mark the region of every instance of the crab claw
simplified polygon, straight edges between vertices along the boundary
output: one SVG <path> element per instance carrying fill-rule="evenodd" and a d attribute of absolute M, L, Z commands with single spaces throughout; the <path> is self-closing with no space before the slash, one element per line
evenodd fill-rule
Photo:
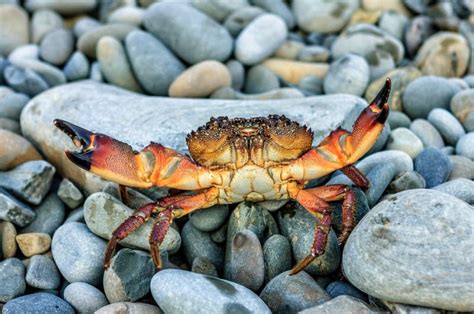
<path fill-rule="evenodd" d="M 377 118 L 377 122 L 384 124 L 389 114 L 388 101 L 391 89 L 391 79 L 387 78 L 383 87 L 379 92 L 370 105 L 372 111 L 377 111 L 373 109 L 375 106 L 380 110 Z"/>

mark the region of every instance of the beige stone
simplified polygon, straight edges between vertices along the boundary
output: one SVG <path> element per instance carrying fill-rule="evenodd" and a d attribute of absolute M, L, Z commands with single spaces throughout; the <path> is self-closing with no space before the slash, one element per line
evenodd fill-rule
<path fill-rule="evenodd" d="M 21 251 L 26 257 L 30 257 L 36 255 L 46 252 L 50 249 L 51 242 L 51 238 L 48 234 L 42 233 L 27 233 L 21 234 L 16 236 L 16 240 Z"/>
<path fill-rule="evenodd" d="M 357 9 L 351 17 L 350 21 L 346 27 L 346 29 L 351 26 L 360 23 L 371 24 L 375 25 L 378 21 L 382 15 L 382 11 L 381 10 L 369 11 L 361 9 Z"/>
<path fill-rule="evenodd" d="M 274 58 L 265 60 L 262 64 L 279 76 L 290 83 L 297 84 L 306 76 L 311 75 L 321 78 L 325 77 L 329 67 L 328 63 L 314 63 L 289 60 L 280 59 Z"/>
<path fill-rule="evenodd" d="M 393 10 L 398 12 L 407 16 L 411 16 L 411 14 L 409 10 L 404 5 L 402 0 L 362 0 L 362 7 L 366 10 L 372 11 L 377 10 L 385 11 L 389 10 Z"/>
<path fill-rule="evenodd" d="M 303 43 L 296 41 L 291 40 L 287 40 L 280 46 L 276 52 L 275 51 L 274 57 L 279 58 L 294 60 L 295 60 L 301 51 L 305 46 Z"/>
<path fill-rule="evenodd" d="M 21 136 L 10 131 L 2 129 L 0 129 L 0 171 L 4 171 L 9 170 L 27 161 L 34 160 L 41 160 L 43 159 L 36 149 L 35 149 L 31 143 Z"/>
<path fill-rule="evenodd" d="M 6 56 L 17 47 L 27 44 L 29 40 L 29 27 L 28 14 L 20 7 L 16 5 L 2 4 L 0 7 L 0 55 Z"/>
<path fill-rule="evenodd" d="M 221 87 L 230 86 L 231 84 L 231 76 L 226 66 L 218 61 L 203 61 L 191 67 L 186 70 L 174 80 L 169 89 L 169 96 L 174 97 L 204 97 L 208 96 Z"/>
<path fill-rule="evenodd" d="M 0 243 L 2 251 L 3 257 L 5 259 L 15 256 L 17 251 L 17 245 L 15 239 L 17 232 L 15 226 L 10 222 L 5 221 L 0 223 Z"/>

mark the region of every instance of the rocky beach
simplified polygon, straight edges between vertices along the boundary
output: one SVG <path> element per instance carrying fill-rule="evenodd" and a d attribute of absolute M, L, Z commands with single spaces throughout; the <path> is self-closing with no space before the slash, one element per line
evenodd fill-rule
<path fill-rule="evenodd" d="M 339 0 L 163 0 L 0 0 L 0 312 L 5 313 L 264 313 L 415 313 L 474 312 L 474 3 L 468 0 Z M 357 225 L 344 245 L 337 245 L 342 223 L 342 201 L 333 202 L 332 224 L 324 254 L 295 276 L 288 275 L 291 269 L 310 252 L 317 219 L 294 201 L 245 202 L 202 209 L 174 221 L 160 247 L 163 270 L 157 271 L 150 255 L 149 235 L 153 225 L 152 219 L 120 243 L 108 269 L 104 269 L 104 252 L 114 230 L 139 207 L 175 192 L 164 188 L 128 188 L 129 201 L 122 202 L 117 185 L 76 167 L 63 152 L 76 149 L 69 137 L 55 127 L 52 121 L 59 118 L 130 144 L 137 151 L 154 141 L 187 155 L 186 135 L 216 116 L 253 117 L 281 114 L 314 130 L 313 147 L 339 126 L 351 132 L 354 121 L 383 86 L 387 78 L 391 78 L 390 113 L 384 129 L 372 149 L 355 164 L 371 183 L 366 192 L 358 188 L 340 170 L 308 183 L 310 187 L 338 184 L 353 185 Z"/>

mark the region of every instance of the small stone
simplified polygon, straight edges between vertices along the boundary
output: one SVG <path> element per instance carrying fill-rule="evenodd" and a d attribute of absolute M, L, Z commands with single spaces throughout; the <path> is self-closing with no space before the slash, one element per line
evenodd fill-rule
<path fill-rule="evenodd" d="M 265 282 L 268 282 L 281 273 L 287 270 L 291 269 L 291 264 L 292 258 L 291 247 L 289 242 L 287 238 L 281 235 L 277 234 L 267 239 L 267 240 L 263 246 L 263 251 L 265 266 Z"/>
<path fill-rule="evenodd" d="M 89 231 L 86 225 L 81 223 L 72 222 L 63 225 L 55 232 L 52 242 L 52 254 L 55 262 L 63 277 L 70 283 L 77 282 L 85 282 L 94 285 L 99 285 L 102 281 L 102 277 L 104 270 L 103 265 L 106 242 Z"/>
<path fill-rule="evenodd" d="M 270 59 L 265 60 L 262 64 L 284 80 L 294 84 L 298 84 L 305 76 L 312 75 L 321 78 L 325 77 L 327 73 L 329 68 L 328 64 L 324 63 L 314 63 L 270 58 Z"/>
<path fill-rule="evenodd" d="M 357 96 L 361 96 L 365 91 L 369 82 L 369 67 L 364 58 L 353 54 L 348 54 L 338 59 L 330 65 L 329 70 L 324 80 L 324 90 L 326 94 L 343 93 L 351 94 Z"/>
<path fill-rule="evenodd" d="M 452 84 L 445 78 L 432 76 L 424 76 L 419 78 L 418 78 L 408 84 L 403 95 L 403 109 L 412 119 L 421 118 L 426 118 L 431 111 L 436 108 L 442 108 L 447 109 L 453 96 L 460 90 L 456 85 Z"/>
<path fill-rule="evenodd" d="M 297 59 L 301 61 L 308 62 L 327 62 L 329 58 L 330 54 L 330 52 L 327 48 L 320 46 L 307 46 L 303 48 L 302 48 L 298 54 Z"/>
<path fill-rule="evenodd" d="M 435 126 L 442 136 L 446 142 L 446 143 L 454 146 L 458 141 L 465 133 L 464 129 L 460 123 L 448 110 L 442 109 L 437 108 L 432 110 L 429 114 L 427 119 L 431 124 Z"/>
<path fill-rule="evenodd" d="M 66 62 L 73 51 L 74 47 L 74 37 L 71 31 L 63 29 L 56 29 L 46 34 L 41 42 L 40 49 L 40 54 L 41 58 L 49 63 L 56 65 L 61 65 Z"/>
<path fill-rule="evenodd" d="M 16 121 L 11 119 L 5 118 L 1 118 L 0 116 L 0 129 L 1 129 L 14 133 L 18 135 L 21 135 L 21 128 L 19 122 Z"/>
<path fill-rule="evenodd" d="M 87 78 L 89 74 L 89 69 L 90 67 L 89 62 L 85 55 L 79 51 L 75 51 L 65 65 L 64 69 L 64 73 L 68 81 L 73 81 Z"/>
<path fill-rule="evenodd" d="M 34 255 L 41 254 L 48 251 L 51 245 L 51 238 L 48 234 L 42 233 L 25 233 L 16 236 L 16 240 L 21 251 L 26 257 L 30 257 Z"/>
<path fill-rule="evenodd" d="M 107 306 L 108 302 L 104 294 L 100 290 L 93 286 L 89 284 L 81 282 L 70 283 L 65 289 L 64 292 L 64 299 L 73 306 L 76 311 L 80 313 L 92 313 L 106 306 Z M 112 311 L 108 313 L 121 313 Z"/>
<path fill-rule="evenodd" d="M 386 148 L 389 150 L 398 150 L 406 152 L 412 159 L 416 158 L 420 154 L 424 147 L 423 143 L 410 129 L 404 128 L 397 128 L 391 132 Z"/>
<path fill-rule="evenodd" d="M 60 274 L 54 262 L 51 257 L 40 255 L 36 255 L 31 257 L 27 269 L 26 277 L 26 281 L 30 287 L 41 289 L 57 289 L 60 285 L 61 279 Z"/>
<path fill-rule="evenodd" d="M 452 163 L 448 157 L 439 150 L 435 148 L 430 147 L 423 150 L 423 151 L 415 160 L 415 170 L 423 176 L 426 182 L 426 188 L 430 188 L 438 185 L 446 181 L 449 176 L 451 171 L 453 167 Z"/>
<path fill-rule="evenodd" d="M 92 63 L 90 71 L 90 79 L 99 82 L 103 82 L 104 80 L 103 75 L 101 71 L 99 62 L 96 61 Z"/>
<path fill-rule="evenodd" d="M 390 113 L 388 117 L 388 122 L 390 126 L 391 130 L 402 127 L 406 128 L 410 128 L 412 132 L 413 132 L 423 141 L 418 133 L 411 129 L 411 125 L 412 123 L 410 119 L 405 113 L 396 111 L 390 111 Z"/>
<path fill-rule="evenodd" d="M 10 61 L 16 66 L 22 68 L 29 69 L 35 72 L 42 77 L 47 84 L 52 87 L 66 83 L 66 78 L 63 72 L 58 68 L 47 63 L 43 62 L 33 59 L 20 59 Z"/>
<path fill-rule="evenodd" d="M 438 32 L 426 40 L 418 51 L 415 61 L 416 64 L 425 75 L 433 75 L 449 77 L 458 77 L 462 75 L 466 72 L 470 55 L 468 45 L 466 40 L 463 35 L 451 32 Z"/>
<path fill-rule="evenodd" d="M 103 283 L 105 294 L 110 303 L 127 301 L 134 302 L 145 296 L 149 292 L 151 279 L 155 273 L 155 267 L 149 254 L 141 251 L 137 251 L 126 248 L 119 251 L 112 259 L 110 267 L 104 273 Z"/>
<path fill-rule="evenodd" d="M 254 6 L 246 6 L 235 11 L 228 16 L 223 24 L 223 25 L 229 32 L 232 36 L 237 37 L 244 28 L 257 17 L 265 13 L 265 11 L 258 7 Z"/>
<path fill-rule="evenodd" d="M 400 40 L 402 40 L 404 36 L 406 27 L 407 28 L 409 21 L 408 17 L 405 15 L 395 11 L 385 11 L 382 15 L 379 22 L 379 27 L 383 30 L 392 35 Z"/>
<path fill-rule="evenodd" d="M 326 291 L 331 297 L 332 298 L 337 298 L 338 296 L 345 295 L 353 297 L 359 299 L 359 300 L 368 301 L 368 299 L 367 295 L 349 283 L 344 281 L 335 281 L 331 283 L 326 287 Z"/>
<path fill-rule="evenodd" d="M 384 1 L 370 0 L 362 0 L 361 3 L 362 7 L 367 10 L 371 11 L 375 11 L 380 10 L 385 11 L 392 10 L 408 16 L 411 14 L 404 4 L 405 1 L 401 0 Z"/>
<path fill-rule="evenodd" d="M 144 25 L 146 29 L 156 36 L 168 47 L 183 60 L 191 64 L 195 64 L 207 60 L 215 60 L 223 62 L 227 60 L 232 51 L 233 41 L 227 30 L 222 26 L 202 12 L 196 9 L 191 6 L 178 3 L 167 2 L 165 3 L 156 3 L 152 5 L 146 10 L 144 18 Z"/>
<path fill-rule="evenodd" d="M 472 180 L 474 179 L 474 162 L 468 158 L 463 156 L 449 156 L 449 159 L 452 161 L 453 165 L 453 169 L 448 179 L 449 180 L 453 180 L 459 178 L 464 178 Z"/>
<path fill-rule="evenodd" d="M 245 77 L 245 69 L 243 65 L 239 61 L 232 59 L 226 63 L 226 66 L 231 76 L 231 86 L 233 89 L 238 91 L 241 90 L 244 85 Z"/>
<path fill-rule="evenodd" d="M 141 31 L 136 30 L 128 34 L 125 41 L 126 49 L 134 72 L 139 82 L 148 93 L 155 95 L 167 96 L 170 85 L 185 69 L 184 65 L 176 58 L 170 50 L 151 34 Z"/>
<path fill-rule="evenodd" d="M 324 80 L 316 76 L 310 75 L 308 75 L 301 79 L 301 80 L 298 85 L 299 88 L 316 95 L 324 94 L 323 93 Z"/>
<path fill-rule="evenodd" d="M 117 303 L 109 304 L 99 309 L 94 312 L 96 314 L 108 314 L 115 313 L 113 314 L 125 313 L 129 313 L 152 314 L 164 314 L 159 307 L 154 305 L 143 303 L 133 302 L 119 302 Z"/>
<path fill-rule="evenodd" d="M 250 68 L 247 74 L 245 82 L 245 92 L 251 94 L 255 94 L 262 93 L 276 89 L 280 88 L 279 78 L 270 70 L 264 66 L 260 65 L 257 65 Z"/>
<path fill-rule="evenodd" d="M 28 205 L 24 204 L 16 199 L 11 195 L 4 190 L 0 188 L 0 219 L 5 221 L 10 222 L 18 226 L 23 227 L 27 225 L 33 221 L 35 217 L 35 212 L 31 210 Z"/>
<path fill-rule="evenodd" d="M 38 293 L 29 294 L 12 300 L 6 303 L 3 308 L 3 313 L 7 314 L 20 313 L 29 313 L 32 309 L 39 313 L 50 313 L 73 314 L 75 313 L 74 310 L 67 302 L 51 293 L 41 292 L 36 292 Z"/>
<path fill-rule="evenodd" d="M 463 178 L 459 178 L 454 180 L 443 183 L 432 188 L 432 189 L 452 195 L 456 197 L 461 200 L 462 200 L 471 205 L 474 205 L 474 181 Z"/>
<path fill-rule="evenodd" d="M 9 118 L 15 120 L 19 120 L 21 112 L 23 108 L 30 99 L 29 97 L 23 94 L 19 93 L 13 93 L 0 98 L 0 117 Z"/>
<path fill-rule="evenodd" d="M 105 36 L 100 39 L 97 44 L 97 58 L 99 62 L 101 70 L 108 82 L 131 91 L 139 92 L 143 92 L 141 87 L 135 77 L 133 73 L 124 48 L 120 41 L 110 36 Z"/>
<path fill-rule="evenodd" d="M 113 11 L 107 18 L 107 23 L 124 23 L 132 25 L 139 27 L 142 23 L 145 10 L 141 8 L 132 6 L 123 6 Z"/>
<path fill-rule="evenodd" d="M 91 30 L 97 28 L 102 25 L 99 21 L 89 16 L 83 16 L 76 21 L 73 28 L 73 31 L 76 38 L 80 38 L 82 35 Z"/>
<path fill-rule="evenodd" d="M 70 222 L 76 222 L 85 223 L 84 215 L 84 211 L 83 207 L 78 207 L 70 212 L 64 222 L 64 224 Z"/>
<path fill-rule="evenodd" d="M 182 244 L 185 255 L 189 265 L 192 265 L 194 259 L 200 256 L 207 259 L 220 271 L 223 267 L 224 253 L 221 247 L 212 241 L 209 233 L 204 232 L 200 231 L 193 226 L 189 221 L 183 228 L 181 234 L 182 240 Z"/>
<path fill-rule="evenodd" d="M 235 55 L 237 60 L 247 65 L 253 65 L 259 63 L 274 53 L 286 39 L 288 31 L 284 20 L 278 16 L 273 14 L 263 14 L 259 16 L 243 29 L 235 41 Z"/>
<path fill-rule="evenodd" d="M 474 132 L 470 132 L 460 137 L 456 145 L 456 154 L 470 158 L 472 160 L 474 160 Z"/>
<path fill-rule="evenodd" d="M 434 34 L 436 30 L 434 25 L 432 19 L 426 16 L 417 16 L 412 19 L 406 29 L 405 34 L 405 42 L 409 56 L 415 56 L 419 48 L 430 36 Z"/>
<path fill-rule="evenodd" d="M 59 14 L 54 11 L 50 10 L 39 10 L 34 12 L 32 18 L 31 22 L 32 42 L 38 45 L 46 35 L 54 30 L 63 28 L 64 23 L 63 19 Z"/>
<path fill-rule="evenodd" d="M 55 171 L 55 169 L 52 165 L 45 161 L 39 160 L 29 161 L 24 163 L 12 170 L 5 172 L 0 172 L 0 186 L 10 191 L 15 195 L 28 202 L 36 205 L 40 204 L 50 188 Z"/>
<path fill-rule="evenodd" d="M 304 43 L 299 41 L 293 40 L 285 40 L 275 52 L 273 56 L 275 58 L 294 60 L 297 60 L 302 50 L 306 47 Z"/>
<path fill-rule="evenodd" d="M 288 29 L 292 29 L 295 25 L 295 18 L 292 12 L 286 3 L 282 0 L 253 0 L 252 3 L 257 6 L 262 8 L 266 11 L 274 14 L 280 16 L 284 20 L 287 25 Z"/>
<path fill-rule="evenodd" d="M 2 250 L 2 254 L 4 259 L 10 258 L 15 256 L 17 251 L 17 246 L 15 238 L 16 238 L 17 232 L 14 225 L 8 221 L 0 222 L 0 247 Z"/>
<path fill-rule="evenodd" d="M 28 15 L 23 8 L 17 5 L 11 5 L 7 4 L 0 7 L 0 55 L 6 56 L 17 47 L 28 43 L 29 39 L 29 26 Z"/>
<path fill-rule="evenodd" d="M 30 11 L 35 11 L 45 9 L 53 10 L 60 14 L 69 15 L 75 15 L 87 12 L 95 8 L 97 4 L 98 0 L 85 0 L 69 2 L 69 1 L 65 2 L 61 0 L 26 0 L 24 6 Z"/>
<path fill-rule="evenodd" d="M 48 89 L 49 87 L 42 77 L 35 72 L 30 69 L 23 69 L 12 65 L 8 65 L 4 71 L 4 78 L 6 83 L 17 91 L 25 94 L 29 96 L 34 96 Z"/>
<path fill-rule="evenodd" d="M 271 280 L 261 292 L 260 297 L 269 307 L 274 313 L 290 312 L 295 313 L 310 307 L 321 304 L 331 299 L 324 289 L 322 289 L 310 275 L 303 271 L 290 277 L 289 271 L 286 271 Z"/>
<path fill-rule="evenodd" d="M 474 131 L 474 89 L 468 89 L 458 93 L 451 99 L 450 108 L 451 111 L 462 124 L 467 131 L 470 132 Z"/>
<path fill-rule="evenodd" d="M 63 222 L 65 217 L 65 210 L 64 205 L 58 197 L 55 194 L 51 193 L 45 197 L 45 198 L 39 206 L 35 208 L 36 218 L 26 227 L 21 229 L 21 233 L 41 233 L 48 234 L 51 236 L 53 235 L 57 228 L 59 228 Z"/>
<path fill-rule="evenodd" d="M 82 52 L 87 56 L 92 58 L 96 58 L 96 47 L 98 43 L 101 38 L 106 36 L 110 36 L 118 40 L 122 40 L 132 31 L 137 28 L 132 25 L 120 23 L 114 23 L 112 24 L 107 24 L 102 26 L 94 27 L 90 29 L 83 34 L 78 38 L 77 45 L 77 49 Z"/>
<path fill-rule="evenodd" d="M 420 139 L 423 144 L 425 148 L 430 147 L 434 147 L 440 149 L 444 147 L 444 143 L 443 139 L 438 131 L 431 123 L 426 120 L 422 119 L 415 119 L 409 127 L 412 132 Z"/>
<path fill-rule="evenodd" d="M 191 271 L 197 273 L 205 275 L 214 277 L 218 277 L 218 273 L 216 267 L 206 258 L 201 256 L 197 256 L 194 260 L 192 264 Z"/>
<path fill-rule="evenodd" d="M 377 313 L 369 308 L 365 303 L 358 299 L 350 296 L 345 295 L 341 295 L 322 304 L 314 307 L 308 308 L 298 313 L 303 314 L 321 314 L 344 313 L 372 314 Z"/>
<path fill-rule="evenodd" d="M 425 180 L 417 171 L 408 171 L 401 174 L 392 181 L 389 186 L 389 193 L 396 193 L 407 190 L 414 189 L 423 189 L 427 186 Z"/>
<path fill-rule="evenodd" d="M 194 212 L 189 215 L 189 220 L 193 226 L 197 229 L 201 231 L 208 232 L 213 231 L 219 228 L 226 221 L 229 214 L 229 210 L 228 205 L 216 205 L 211 207 L 199 210 Z"/>
<path fill-rule="evenodd" d="M 83 200 L 83 196 L 80 190 L 69 180 L 65 178 L 61 181 L 57 194 L 58 196 L 69 208 L 73 209 L 77 207 L 82 204 Z"/>
<path fill-rule="evenodd" d="M 225 65 L 216 61 L 204 61 L 194 65 L 186 70 L 176 78 L 170 86 L 168 92 L 170 97 L 206 97 L 219 88 L 231 85 L 231 79 L 230 74 Z"/>
<path fill-rule="evenodd" d="M 368 191 L 366 193 L 368 205 L 372 207 L 375 205 L 383 194 L 385 190 L 389 185 L 396 173 L 395 165 L 391 164 L 380 164 L 370 170 L 367 174 L 367 178 L 370 183 Z"/>
<path fill-rule="evenodd" d="M 227 223 L 225 223 L 218 229 L 211 233 L 211 239 L 216 243 L 220 244 L 226 242 L 227 228 Z"/>
<path fill-rule="evenodd" d="M 23 264 L 19 259 L 12 257 L 0 262 L 0 280 L 2 284 L 0 286 L 0 302 L 7 302 L 15 298 L 24 294 L 26 289 L 25 276 L 25 268 Z M 5 306 L 2 310 L 5 311 Z"/>

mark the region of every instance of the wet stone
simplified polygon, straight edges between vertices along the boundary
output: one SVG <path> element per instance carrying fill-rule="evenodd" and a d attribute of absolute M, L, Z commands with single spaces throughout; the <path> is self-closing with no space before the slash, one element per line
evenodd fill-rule
<path fill-rule="evenodd" d="M 15 227 L 11 222 L 6 221 L 2 221 L 0 224 L 0 246 L 3 259 L 6 259 L 15 256 L 17 251 L 17 244 L 15 239 L 17 234 Z"/>
<path fill-rule="evenodd" d="M 431 124 L 435 126 L 442 136 L 446 142 L 446 143 L 454 146 L 458 141 L 465 133 L 464 129 L 458 120 L 448 111 L 444 109 L 435 109 L 430 112 L 427 119 Z"/>
<path fill-rule="evenodd" d="M 439 150 L 435 148 L 426 148 L 415 160 L 415 170 L 423 176 L 426 182 L 426 188 L 430 188 L 438 185 L 446 181 L 449 176 L 451 171 L 453 167 L 451 160 L 444 154 Z"/>
<path fill-rule="evenodd" d="M 6 221 L 11 222 L 17 226 L 22 227 L 26 226 L 34 220 L 36 214 L 29 206 L 15 199 L 14 197 L 4 190 L 0 188 L 0 219 Z"/>
<path fill-rule="evenodd" d="M 0 282 L 2 283 L 0 286 L 0 302 L 7 302 L 15 298 L 24 294 L 26 289 L 25 276 L 25 268 L 23 264 L 19 259 L 13 257 L 4 260 L 0 262 Z"/>
<path fill-rule="evenodd" d="M 281 235 L 276 234 L 267 239 L 267 240 L 263 246 L 263 251 L 265 266 L 265 282 L 268 282 L 281 273 L 291 268 L 292 255 L 291 251 L 291 247 L 289 242 L 287 238 Z"/>
<path fill-rule="evenodd" d="M 73 306 L 76 311 L 80 313 L 90 313 L 94 312 L 107 305 L 108 302 L 103 292 L 93 286 L 86 283 L 80 282 L 70 283 L 65 289 L 64 292 L 64 299 Z"/>
<path fill-rule="evenodd" d="M 199 210 L 194 212 L 189 215 L 189 219 L 192 225 L 197 229 L 201 231 L 208 232 L 213 231 L 217 229 L 226 221 L 229 214 L 229 210 L 228 205 L 216 205 L 211 207 Z"/>
<path fill-rule="evenodd" d="M 192 264 L 191 271 L 197 273 L 205 275 L 214 277 L 218 277 L 218 273 L 216 267 L 206 258 L 201 256 L 197 256 L 194 260 Z"/>
<path fill-rule="evenodd" d="M 51 238 L 49 234 L 41 233 L 24 233 L 16 236 L 16 240 L 21 251 L 26 257 L 31 257 L 31 256 L 47 252 L 50 248 L 51 244 Z"/>
<path fill-rule="evenodd" d="M 3 309 L 3 313 L 7 314 L 18 313 L 26 313 L 33 309 L 39 313 L 49 313 L 53 314 L 57 313 L 66 314 L 75 314 L 74 310 L 67 302 L 60 298 L 50 293 L 38 292 L 39 293 L 29 294 L 12 300 L 4 305 Z"/>
<path fill-rule="evenodd" d="M 390 184 L 388 190 L 391 193 L 396 193 L 407 190 L 414 189 L 422 189 L 426 187 L 426 183 L 424 178 L 416 171 L 409 171 L 401 174 L 394 179 Z"/>
<path fill-rule="evenodd" d="M 65 178 L 61 182 L 57 193 L 58 197 L 70 208 L 73 209 L 78 207 L 83 201 L 83 196 L 80 190 L 69 180 Z"/>
<path fill-rule="evenodd" d="M 40 255 L 36 255 L 31 257 L 27 268 L 26 277 L 26 281 L 29 286 L 40 289 L 56 289 L 60 286 L 61 278 L 59 271 L 51 257 Z"/>
<path fill-rule="evenodd" d="M 200 231 L 193 226 L 189 221 L 183 228 L 181 234 L 182 240 L 182 244 L 185 255 L 189 265 L 192 265 L 194 259 L 200 256 L 208 259 L 219 270 L 223 269 L 224 252 L 222 248 L 212 241 L 209 233 L 204 232 Z"/>

